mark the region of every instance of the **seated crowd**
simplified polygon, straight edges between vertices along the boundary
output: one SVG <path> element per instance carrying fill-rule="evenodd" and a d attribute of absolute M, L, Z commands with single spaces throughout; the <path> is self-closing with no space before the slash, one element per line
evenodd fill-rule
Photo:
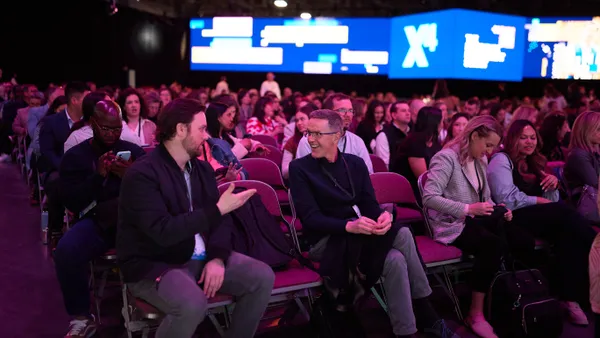
<path fill-rule="evenodd" d="M 191 337 L 205 317 L 209 300 L 219 294 L 233 295 L 236 305 L 226 337 L 253 337 L 270 300 L 277 272 L 268 264 L 232 249 L 232 241 L 214 230 L 230 219 L 257 191 L 253 189 L 233 191 L 235 183 L 220 193 L 218 186 L 226 182 L 254 179 L 243 159 L 257 157 L 274 160 L 290 190 L 291 202 L 302 226 L 302 246 L 310 260 L 318 263 L 325 290 L 341 309 L 356 304 L 381 279 L 393 333 L 399 337 L 415 337 L 418 331 L 433 337 L 458 337 L 430 303 L 431 289 L 411 224 L 404 224 L 378 203 L 369 174 L 380 171 L 391 171 L 406 178 L 425 213 L 434 240 L 473 256 L 469 282 L 471 303 L 465 325 L 482 338 L 498 337 L 484 315 L 484 299 L 495 275 L 501 270 L 508 252 L 526 266 L 535 264 L 534 253 L 537 238 L 551 243 L 558 259 L 558 277 L 550 280 L 572 324 L 585 326 L 589 323 L 580 305 L 588 288 L 588 257 L 596 236 L 597 210 L 583 210 L 579 201 L 597 193 L 600 170 L 600 108 L 584 94 L 570 99 L 572 109 L 551 85 L 536 108 L 528 97 L 520 101 L 472 98 L 462 103 L 449 94 L 444 81 L 436 83 L 436 99 L 429 105 L 423 99 L 398 100 L 390 93 L 365 100 L 335 92 L 294 93 L 286 87 L 282 95 L 271 73 L 259 91 L 255 89 L 229 93 L 229 87 L 220 82 L 218 92 L 182 89 L 179 85 L 157 90 L 147 88 L 116 90 L 75 82 L 40 93 L 34 85 L 14 86 L 4 103 L 0 144 L 1 160 L 9 159 L 13 144 L 26 144 L 26 167 L 32 174 L 32 203 L 42 203 L 49 215 L 48 234 L 58 239 L 53 257 L 66 311 L 72 319 L 66 337 L 91 337 L 98 328 L 91 308 L 88 281 L 89 263 L 114 248 L 124 283 L 132 296 L 146 301 L 164 314 L 155 337 Z M 64 230 L 65 209 L 77 221 Z M 45 201 L 40 198 L 39 189 L 45 191 Z"/>

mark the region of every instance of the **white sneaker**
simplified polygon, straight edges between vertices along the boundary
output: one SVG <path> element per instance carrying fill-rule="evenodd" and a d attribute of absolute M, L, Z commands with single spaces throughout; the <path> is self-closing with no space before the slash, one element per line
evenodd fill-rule
<path fill-rule="evenodd" d="M 582 326 L 587 326 L 589 323 L 586 315 L 583 311 L 580 306 L 577 302 L 563 302 L 563 306 L 568 313 L 568 319 L 570 323 L 575 325 Z"/>
<path fill-rule="evenodd" d="M 97 327 L 93 318 L 91 319 L 74 319 L 70 321 L 69 332 L 65 336 L 65 338 L 89 338 L 93 336 L 96 332 Z"/>

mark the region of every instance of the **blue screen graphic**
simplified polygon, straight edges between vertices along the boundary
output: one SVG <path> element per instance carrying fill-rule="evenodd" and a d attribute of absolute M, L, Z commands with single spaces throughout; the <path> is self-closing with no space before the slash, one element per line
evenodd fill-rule
<path fill-rule="evenodd" d="M 600 59 L 600 36 L 598 32 L 600 25 L 597 18 L 551 18 L 532 18 L 527 21 L 526 30 L 526 39 L 523 76 L 530 78 L 575 79 L 600 79 L 600 71 L 599 67 Z"/>
<path fill-rule="evenodd" d="M 272 71 L 317 74 L 388 74 L 390 20 L 383 18 L 319 18 L 308 20 L 299 19 L 236 17 L 217 17 L 205 19 L 190 19 L 191 70 L 229 71 L 250 71 L 261 72 Z"/>
<path fill-rule="evenodd" d="M 393 79 L 408 78 L 447 78 L 510 81 L 522 81 L 525 18 L 521 17 L 458 9 L 452 9 L 428 13 L 397 17 L 391 20 L 390 64 L 389 77 Z"/>

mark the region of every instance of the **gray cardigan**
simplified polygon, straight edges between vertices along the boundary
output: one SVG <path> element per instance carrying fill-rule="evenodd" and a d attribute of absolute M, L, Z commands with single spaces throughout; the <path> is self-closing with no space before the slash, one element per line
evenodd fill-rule
<path fill-rule="evenodd" d="M 479 202 L 479 195 L 476 187 L 478 182 L 473 182 L 468 178 L 466 166 L 460 164 L 458 153 L 454 149 L 446 148 L 437 153 L 431 160 L 428 172 L 428 177 L 423 188 L 423 201 L 432 229 L 434 240 L 446 244 L 452 243 L 460 235 L 464 228 L 468 209 L 468 205 Z M 493 204 L 489 187 L 486 176 L 487 158 L 483 157 L 479 161 L 477 168 L 483 187 L 483 200 Z"/>
<path fill-rule="evenodd" d="M 493 155 L 487 169 L 487 174 L 493 200 L 499 204 L 505 204 L 506 208 L 510 210 L 516 210 L 525 207 L 537 204 L 537 197 L 528 195 L 523 192 L 514 184 L 513 177 L 513 169 L 514 165 L 508 155 L 503 152 Z M 542 193 L 544 194 L 541 196 L 556 203 L 559 199 L 559 194 L 558 190 L 553 190 Z"/>
<path fill-rule="evenodd" d="M 598 188 L 598 182 L 600 171 L 600 159 L 598 154 L 595 154 L 580 148 L 572 148 L 570 151 L 565 164 L 564 174 L 569 190 L 573 191 L 574 189 L 581 188 L 585 185 L 588 185 L 595 188 Z"/>

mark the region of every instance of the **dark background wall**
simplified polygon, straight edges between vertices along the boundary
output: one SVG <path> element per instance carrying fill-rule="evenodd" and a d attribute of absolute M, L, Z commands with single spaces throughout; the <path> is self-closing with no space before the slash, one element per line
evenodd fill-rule
<path fill-rule="evenodd" d="M 190 86 L 215 85 L 221 75 L 226 75 L 231 88 L 248 87 L 258 87 L 264 78 L 264 74 L 254 73 L 190 72 L 186 39 L 183 58 L 181 51 L 182 41 L 188 29 L 187 20 L 164 19 L 123 7 L 113 16 L 108 16 L 108 4 L 100 0 L 60 0 L 38 2 L 10 1 L 10 6 L 3 4 L 0 13 L 0 66 L 4 71 L 4 80 L 16 72 L 19 83 L 37 83 L 42 89 L 50 82 L 59 83 L 70 80 L 94 81 L 100 85 L 125 85 L 126 79 L 124 67 L 136 69 L 137 85 L 158 85 L 176 80 Z M 303 91 L 322 88 L 347 91 L 356 90 L 363 95 L 378 91 L 392 91 L 401 96 L 408 97 L 415 93 L 432 93 L 433 80 L 390 80 L 382 76 L 357 76 L 347 75 L 327 76 L 277 73 L 280 85 Z M 496 82 L 453 80 L 448 82 L 451 92 L 464 98 L 474 95 L 487 95 L 496 88 Z M 507 87 L 510 94 L 540 96 L 546 80 L 526 80 L 520 83 L 509 83 Z M 566 89 L 568 81 L 555 81 L 560 89 Z M 147 40 L 148 30 L 156 39 Z M 590 82 L 587 86 L 596 86 L 596 82 Z"/>

